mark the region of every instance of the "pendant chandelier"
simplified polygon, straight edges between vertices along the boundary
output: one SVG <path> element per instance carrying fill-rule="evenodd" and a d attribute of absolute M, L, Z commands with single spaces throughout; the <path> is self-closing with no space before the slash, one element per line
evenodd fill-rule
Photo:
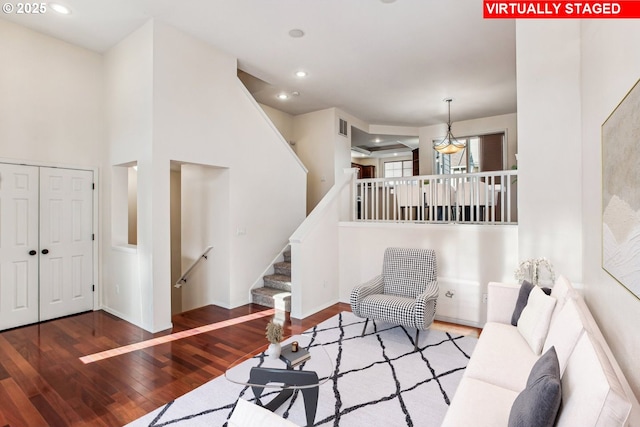
<path fill-rule="evenodd" d="M 458 152 L 466 147 L 465 142 L 461 142 L 456 139 L 453 135 L 451 131 L 451 119 L 450 106 L 452 99 L 450 98 L 445 100 L 448 104 L 448 120 L 447 124 L 448 128 L 447 133 L 443 140 L 433 142 L 433 148 L 440 153 L 445 154 L 453 154 Z"/>

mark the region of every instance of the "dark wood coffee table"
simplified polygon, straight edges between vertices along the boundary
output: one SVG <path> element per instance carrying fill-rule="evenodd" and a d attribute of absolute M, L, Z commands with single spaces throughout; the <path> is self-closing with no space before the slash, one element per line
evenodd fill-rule
<path fill-rule="evenodd" d="M 314 422 L 317 409 L 319 386 L 328 380 L 333 374 L 333 364 L 325 349 L 319 344 L 312 344 L 311 336 L 300 335 L 289 338 L 282 345 L 298 340 L 300 347 L 307 349 L 311 355 L 309 359 L 293 367 L 288 366 L 283 360 L 271 358 L 263 352 L 254 356 L 244 357 L 231 365 L 224 374 L 228 381 L 251 387 L 258 404 L 272 411 L 278 408 L 292 396 L 295 390 L 300 390 L 303 396 L 307 425 L 312 426 Z M 279 391 L 275 398 L 264 405 L 261 400 L 265 389 L 271 389 Z"/>

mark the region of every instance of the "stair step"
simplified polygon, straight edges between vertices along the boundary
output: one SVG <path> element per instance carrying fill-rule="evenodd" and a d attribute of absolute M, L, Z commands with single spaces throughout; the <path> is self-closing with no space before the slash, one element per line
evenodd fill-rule
<path fill-rule="evenodd" d="M 291 264 L 292 263 L 284 261 L 286 262 L 279 262 L 274 264 L 275 274 L 278 275 L 291 276 Z"/>
<path fill-rule="evenodd" d="M 292 250 L 288 249 L 283 253 L 285 263 L 286 262 L 291 262 L 291 251 Z"/>
<path fill-rule="evenodd" d="M 252 289 L 252 303 L 290 312 L 291 308 L 291 293 L 278 289 L 266 287 Z"/>
<path fill-rule="evenodd" d="M 291 292 L 291 277 L 286 275 L 275 274 L 273 275 L 268 275 L 263 277 L 264 283 L 264 287 L 272 288 L 284 291 Z"/>

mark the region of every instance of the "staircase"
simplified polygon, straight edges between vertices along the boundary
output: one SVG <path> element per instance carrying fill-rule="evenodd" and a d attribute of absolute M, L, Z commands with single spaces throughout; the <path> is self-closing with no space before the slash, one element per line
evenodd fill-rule
<path fill-rule="evenodd" d="M 290 312 L 291 306 L 291 252 L 288 250 L 283 253 L 284 261 L 278 262 L 273 265 L 274 269 L 274 274 L 263 276 L 264 283 L 263 287 L 252 289 L 252 303 L 278 309 Z"/>

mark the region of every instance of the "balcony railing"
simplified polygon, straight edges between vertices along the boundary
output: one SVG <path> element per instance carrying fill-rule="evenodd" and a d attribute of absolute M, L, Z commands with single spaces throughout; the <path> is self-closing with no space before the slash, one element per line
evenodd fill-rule
<path fill-rule="evenodd" d="M 355 179 L 355 200 L 353 216 L 356 221 L 402 222 L 449 223 L 517 224 L 517 209 L 516 192 L 517 170 L 462 174 L 418 176 L 397 178 Z"/>

